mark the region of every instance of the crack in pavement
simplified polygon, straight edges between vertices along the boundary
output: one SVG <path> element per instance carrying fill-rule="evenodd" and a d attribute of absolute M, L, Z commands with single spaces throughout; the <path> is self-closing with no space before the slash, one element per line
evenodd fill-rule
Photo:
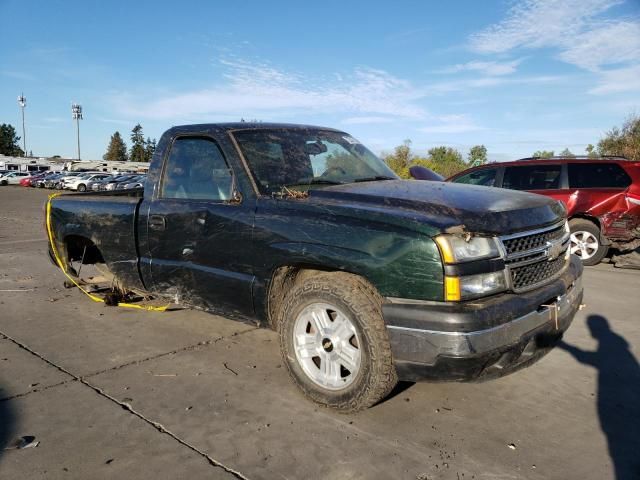
<path fill-rule="evenodd" d="M 74 379 L 59 384 L 46 387 L 50 388 L 75 381 L 77 381 L 89 388 L 102 397 L 109 400 L 156 429 L 159 432 L 167 435 L 180 444 L 186 447 L 206 459 L 211 466 L 222 469 L 236 478 L 243 480 L 249 480 L 246 476 L 218 461 L 202 450 L 182 439 L 158 422 L 150 419 L 141 413 L 135 410 L 130 404 L 121 401 L 110 395 L 100 388 L 88 382 L 84 377 L 78 376 L 63 367 L 58 365 L 14 338 L 0 331 L 0 337 L 10 341 L 20 348 L 35 356 L 50 366 L 51 366 Z M 207 345 L 214 344 L 223 339 L 232 337 L 255 330 L 258 328 L 232 334 L 228 337 L 222 337 L 208 342 Z M 16 398 L 27 395 L 35 391 L 15 396 Z M 194 350 L 204 342 L 191 346 Z M 120 368 L 124 366 L 119 366 L 105 371 L 107 371 Z M 2 399 L 3 402 L 10 399 Z M 184 350 L 180 348 L 177 352 Z M 136 363 L 131 361 L 129 364 Z M 163 355 L 173 353 L 169 352 Z"/>
<path fill-rule="evenodd" d="M 133 360 L 126 363 L 84 375 L 80 378 L 89 378 L 110 372 L 119 370 L 134 365 L 138 365 L 153 360 L 183 352 L 198 350 L 199 348 L 204 347 L 218 343 L 220 341 L 233 338 L 260 329 L 258 327 L 234 333 L 228 336 L 223 336 L 208 340 L 203 341 L 167 352 L 154 355 L 141 359 Z"/>
<path fill-rule="evenodd" d="M 45 391 L 49 389 L 68 384 L 77 381 L 73 378 L 68 380 L 67 380 L 50 385 L 44 386 L 40 388 L 34 388 L 26 392 L 21 393 L 6 397 L 0 397 L 0 402 L 12 400 L 25 397 L 33 393 Z"/>

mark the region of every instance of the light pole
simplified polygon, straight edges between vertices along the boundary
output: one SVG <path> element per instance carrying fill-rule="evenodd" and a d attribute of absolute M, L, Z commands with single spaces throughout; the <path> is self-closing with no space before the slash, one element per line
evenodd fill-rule
<path fill-rule="evenodd" d="M 26 149 L 26 144 L 25 121 L 25 115 L 24 110 L 26 106 L 26 98 L 22 93 L 17 99 L 18 103 L 21 108 L 22 116 L 22 121 L 23 143 L 23 157 L 26 157 L 27 150 Z"/>
<path fill-rule="evenodd" d="M 82 106 L 76 103 L 72 103 L 72 119 L 76 120 L 77 132 L 77 155 L 79 161 L 80 159 L 80 147 L 79 124 L 79 120 L 83 119 Z"/>

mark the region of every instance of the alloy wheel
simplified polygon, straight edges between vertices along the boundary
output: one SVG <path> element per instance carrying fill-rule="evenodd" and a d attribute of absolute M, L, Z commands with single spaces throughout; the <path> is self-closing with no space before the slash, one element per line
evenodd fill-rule
<path fill-rule="evenodd" d="M 599 241 L 592 233 L 585 231 L 578 231 L 571 233 L 570 238 L 571 245 L 570 248 L 571 253 L 579 256 L 583 261 L 594 256 L 598 250 L 599 246 Z"/>
<path fill-rule="evenodd" d="M 328 390 L 342 390 L 351 384 L 357 376 L 360 369 L 361 361 L 360 341 L 355 326 L 347 316 L 339 309 L 332 305 L 324 303 L 314 303 L 303 309 L 295 320 L 293 331 L 293 341 L 294 349 L 299 365 L 311 381 Z"/>

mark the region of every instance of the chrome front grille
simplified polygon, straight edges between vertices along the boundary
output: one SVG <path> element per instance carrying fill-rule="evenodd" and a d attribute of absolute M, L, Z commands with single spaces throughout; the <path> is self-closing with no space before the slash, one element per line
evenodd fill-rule
<path fill-rule="evenodd" d="M 568 262 L 567 251 L 569 244 L 569 235 L 565 230 L 564 223 L 542 229 L 501 237 L 502 247 L 511 288 L 517 292 L 531 289 L 551 281 L 559 275 Z"/>
<path fill-rule="evenodd" d="M 547 242 L 560 240 L 565 234 L 564 229 L 564 225 L 560 225 L 549 230 L 530 234 L 525 233 L 523 236 L 511 237 L 507 237 L 503 239 L 503 243 L 507 256 L 545 247 Z"/>

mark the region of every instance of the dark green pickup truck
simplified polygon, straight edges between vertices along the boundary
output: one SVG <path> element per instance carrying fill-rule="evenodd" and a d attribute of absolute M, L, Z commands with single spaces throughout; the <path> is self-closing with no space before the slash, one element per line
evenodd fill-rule
<path fill-rule="evenodd" d="M 350 412 L 376 404 L 390 392 L 398 380 L 471 380 L 496 376 L 530 365 L 551 349 L 569 325 L 583 298 L 580 259 L 568 254 L 569 235 L 564 207 L 553 199 L 528 193 L 438 182 L 402 181 L 378 158 L 347 133 L 331 129 L 299 125 L 238 123 L 194 125 L 172 128 L 163 135 L 151 163 L 145 189 L 120 193 L 65 195 L 52 199 L 50 223 L 56 250 L 71 273 L 75 262 L 102 264 L 113 275 L 119 290 L 150 293 L 237 319 L 252 319 L 279 332 L 283 358 L 294 381 L 314 401 Z"/>

